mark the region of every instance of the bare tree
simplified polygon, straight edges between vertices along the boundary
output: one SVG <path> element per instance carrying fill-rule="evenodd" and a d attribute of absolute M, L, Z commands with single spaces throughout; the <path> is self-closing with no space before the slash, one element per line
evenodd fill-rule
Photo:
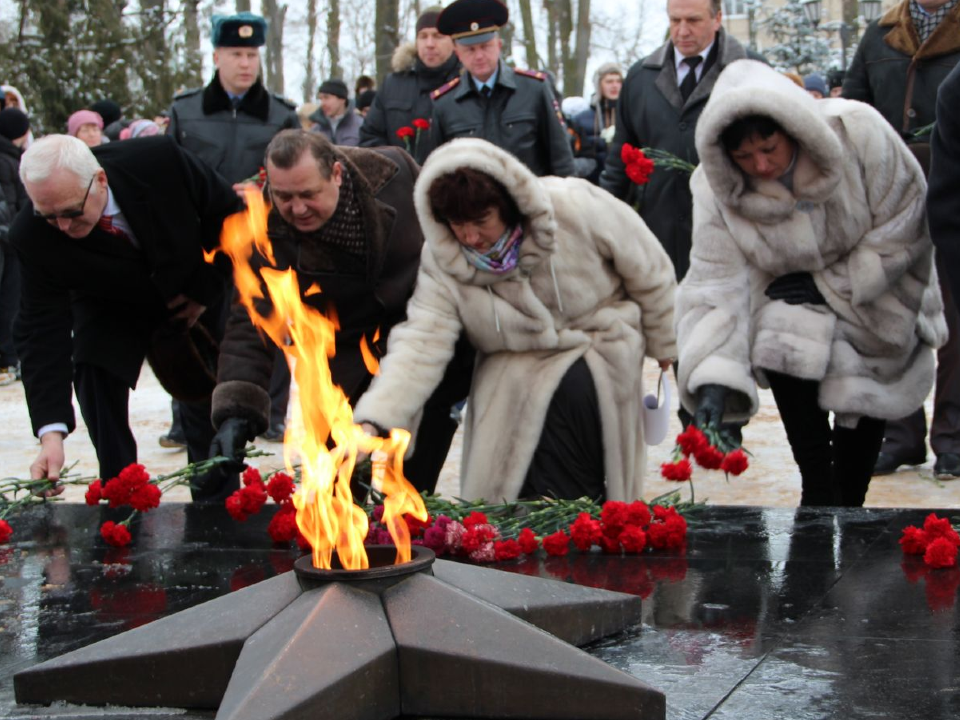
<path fill-rule="evenodd" d="M 302 87 L 302 92 L 303 102 L 312 102 L 317 82 L 315 67 L 314 50 L 317 20 L 317 0 L 307 0 L 307 18 L 306 16 L 308 38 L 305 62 L 305 74 Z"/>
<path fill-rule="evenodd" d="M 393 53 L 399 42 L 399 0 L 376 0 L 375 23 L 376 40 L 375 44 L 376 50 L 376 69 L 378 86 L 382 84 L 386 76 L 390 71 L 390 63 Z"/>
<path fill-rule="evenodd" d="M 237 12 L 251 12 L 251 0 L 236 0 L 236 8 Z"/>
<path fill-rule="evenodd" d="M 375 26 L 369 21 L 374 0 L 354 0 L 345 8 L 344 19 L 344 27 L 347 31 L 351 48 L 345 59 L 350 74 L 354 79 L 360 75 L 374 73 L 376 64 L 375 37 Z"/>
<path fill-rule="evenodd" d="M 539 55 L 537 51 L 535 26 L 533 19 L 533 14 L 531 6 L 531 0 L 519 0 L 521 15 L 521 19 L 523 30 L 523 43 L 525 51 L 526 61 L 528 67 L 534 69 L 540 67 Z"/>
<path fill-rule="evenodd" d="M 200 46 L 199 7 L 200 0 L 183 0 L 184 24 L 184 57 L 182 83 L 189 87 L 194 87 L 202 85 L 202 60 Z"/>
<path fill-rule="evenodd" d="M 582 95 L 585 81 L 587 63 L 590 55 L 592 27 L 591 18 L 591 0 L 579 0 L 578 6 L 574 53 L 569 66 L 564 69 L 564 89 L 566 95 Z"/>
<path fill-rule="evenodd" d="M 275 93 L 284 94 L 283 41 L 284 25 L 288 6 L 279 4 L 276 0 L 262 0 L 261 10 L 268 24 L 265 58 L 266 70 L 266 86 Z"/>
<path fill-rule="evenodd" d="M 343 74 L 343 70 L 341 66 L 340 42 L 340 11 L 339 0 L 330 0 L 327 16 L 327 40 L 328 52 L 330 60 L 330 69 L 329 76 L 336 78 L 341 78 Z"/>

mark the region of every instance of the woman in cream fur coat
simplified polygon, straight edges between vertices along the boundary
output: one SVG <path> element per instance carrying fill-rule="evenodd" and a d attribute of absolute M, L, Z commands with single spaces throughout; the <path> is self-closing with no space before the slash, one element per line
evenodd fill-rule
<path fill-rule="evenodd" d="M 771 387 L 802 476 L 804 505 L 862 505 L 883 435 L 884 420 L 902 417 L 919 407 L 932 387 L 935 349 L 947 337 L 924 212 L 925 181 L 917 161 L 886 121 L 868 105 L 843 99 L 816 100 L 765 64 L 744 60 L 731 64 L 721 75 L 696 128 L 696 142 L 701 164 L 693 175 L 694 237 L 690 270 L 679 289 L 676 308 L 681 398 L 701 426 L 746 419 L 757 410 L 757 384 Z"/>
<path fill-rule="evenodd" d="M 439 147 L 425 163 L 415 188 L 415 206 L 425 237 L 416 289 L 407 307 L 408 320 L 392 329 L 381 371 L 355 408 L 355 420 L 383 429 L 397 427 L 415 430 L 419 409 L 440 380 L 462 328 L 478 352 L 465 423 L 461 497 L 497 501 L 547 493 L 577 497 L 583 494 L 617 500 L 640 498 L 645 459 L 641 415 L 641 366 L 645 353 L 668 367 L 676 352 L 673 328 L 674 269 L 658 241 L 629 207 L 583 179 L 537 177 L 511 154 L 479 139 L 459 139 Z M 432 187 L 457 205 L 457 195 L 448 191 L 464 168 L 476 170 L 517 213 L 514 224 L 496 206 L 461 204 L 472 217 L 437 218 L 431 198 Z M 469 236 L 484 232 L 491 219 L 501 221 L 493 249 Z M 571 427 L 557 428 L 554 419 L 571 422 L 584 431 L 557 443 Z"/>

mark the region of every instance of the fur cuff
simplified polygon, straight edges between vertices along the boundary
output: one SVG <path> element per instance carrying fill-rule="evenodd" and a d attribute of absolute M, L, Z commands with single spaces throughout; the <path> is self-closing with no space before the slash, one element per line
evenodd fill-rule
<path fill-rule="evenodd" d="M 256 435 L 265 431 L 269 426 L 270 398 L 268 392 L 257 385 L 244 381 L 227 381 L 217 385 L 212 396 L 212 420 L 215 427 L 219 428 L 222 422 L 231 417 L 236 417 L 244 419 L 251 423 Z"/>
<path fill-rule="evenodd" d="M 681 376 L 681 402 L 688 411 L 695 412 L 697 404 L 696 394 L 700 387 L 710 384 L 722 385 L 735 392 L 728 393 L 724 414 L 724 422 L 735 422 L 746 421 L 757 411 L 759 404 L 755 382 L 748 367 L 731 359 L 715 355 L 706 359 L 695 368 L 685 380 Z M 683 364 L 680 365 L 682 375 Z"/>

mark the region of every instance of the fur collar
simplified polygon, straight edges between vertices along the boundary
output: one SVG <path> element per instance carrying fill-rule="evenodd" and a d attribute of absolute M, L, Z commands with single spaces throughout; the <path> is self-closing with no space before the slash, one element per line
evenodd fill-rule
<path fill-rule="evenodd" d="M 889 27 L 893 28 L 884 36 L 884 41 L 892 48 L 914 59 L 921 60 L 954 53 L 960 51 L 960 4 L 954 7 L 944 18 L 929 37 L 925 43 L 921 44 L 910 14 L 910 0 L 905 0 L 889 10 L 878 22 L 879 27 Z"/>
<path fill-rule="evenodd" d="M 459 244 L 448 225 L 437 221 L 432 212 L 428 198 L 428 190 L 439 177 L 463 167 L 470 167 L 487 174 L 501 182 L 512 196 L 524 218 L 525 239 L 521 247 L 519 267 L 515 272 L 528 273 L 555 251 L 557 228 L 553 206 L 546 190 L 538 178 L 513 155 L 484 140 L 468 138 L 462 138 L 444 144 L 431 154 L 422 169 L 414 190 L 416 208 L 426 242 L 430 247 L 434 257 L 442 269 L 461 282 L 477 285 L 489 285 L 512 275 L 500 276 L 478 270 L 467 262 L 460 249 Z"/>
<path fill-rule="evenodd" d="M 392 72 L 401 73 L 408 72 L 414 70 L 416 62 L 418 58 L 417 49 L 415 43 L 401 43 L 395 50 L 392 56 L 391 63 Z"/>
<path fill-rule="evenodd" d="M 270 96 L 258 78 L 254 84 L 243 97 L 237 110 L 265 122 L 269 119 Z M 214 79 L 203 89 L 202 106 L 203 114 L 208 115 L 223 111 L 231 111 L 233 107 L 229 97 L 219 81 L 218 72 L 215 72 Z"/>
<path fill-rule="evenodd" d="M 728 66 L 721 74 L 697 124 L 696 143 L 702 170 L 719 202 L 737 210 L 747 217 L 762 222 L 776 221 L 790 214 L 799 200 L 819 203 L 828 199 L 840 181 L 843 172 L 842 145 L 826 117 L 844 100 L 816 100 L 786 77 L 763 63 L 751 60 L 740 60 Z M 729 156 L 720 139 L 721 133 L 735 120 L 753 114 L 764 115 L 774 119 L 798 144 L 798 154 L 794 177 L 794 192 L 790 193 L 779 181 L 749 180 Z"/>

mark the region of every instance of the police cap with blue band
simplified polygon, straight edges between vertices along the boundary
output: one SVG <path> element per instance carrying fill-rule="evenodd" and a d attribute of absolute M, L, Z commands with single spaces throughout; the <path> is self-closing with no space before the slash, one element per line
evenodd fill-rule
<path fill-rule="evenodd" d="M 212 24 L 211 40 L 214 47 L 260 47 L 264 45 L 267 27 L 267 23 L 263 17 L 249 12 L 242 12 L 230 16 L 220 15 L 214 15 L 211 20 Z"/>

